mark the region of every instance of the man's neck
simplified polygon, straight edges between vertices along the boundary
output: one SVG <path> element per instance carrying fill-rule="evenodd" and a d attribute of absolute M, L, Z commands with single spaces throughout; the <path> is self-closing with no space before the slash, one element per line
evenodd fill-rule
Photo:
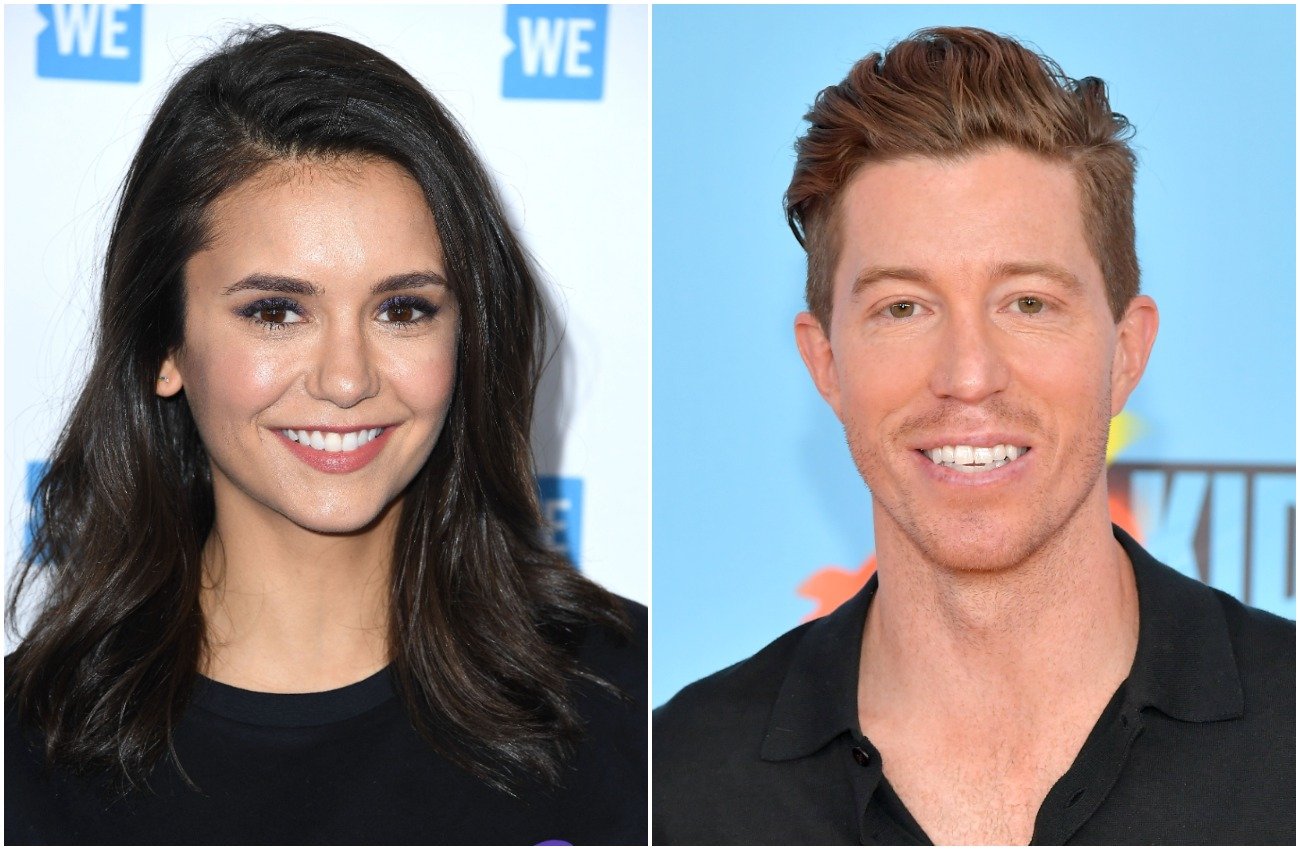
<path fill-rule="evenodd" d="M 1047 544 L 1017 565 L 996 571 L 955 571 L 928 564 L 915 547 L 890 545 L 891 537 L 878 541 L 879 587 L 864 628 L 859 700 L 862 719 L 911 706 L 925 706 L 930 716 L 995 720 L 1005 714 L 1024 720 L 1057 712 L 1064 701 L 1078 702 L 1087 690 L 1101 695 L 1084 701 L 1106 700 L 1130 670 L 1137 643 L 1137 593 L 1130 562 L 1113 535 L 1107 517 L 1081 512 Z"/>
<path fill-rule="evenodd" d="M 1029 558 L 997 571 L 947 570 L 918 557 L 919 551 L 877 541 L 879 585 L 864 627 L 858 689 L 859 724 L 881 752 L 886 777 L 935 843 L 1030 843 L 1039 807 L 1053 784 L 1066 772 L 1133 663 L 1138 635 L 1137 593 L 1131 564 L 1113 535 L 1104 509 L 1077 517 Z"/>

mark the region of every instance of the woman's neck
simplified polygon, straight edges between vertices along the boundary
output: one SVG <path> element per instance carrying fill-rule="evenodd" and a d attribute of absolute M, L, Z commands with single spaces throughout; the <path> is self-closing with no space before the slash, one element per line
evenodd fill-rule
<path fill-rule="evenodd" d="M 321 691 L 352 684 L 383 668 L 389 661 L 389 602 L 393 543 L 401 500 L 392 504 L 369 526 L 351 534 L 322 534 L 303 529 L 283 517 L 263 509 L 218 505 L 217 520 L 204 548 L 204 586 L 200 596 L 209 647 L 199 671 L 219 682 L 251 690 L 287 693 Z"/>

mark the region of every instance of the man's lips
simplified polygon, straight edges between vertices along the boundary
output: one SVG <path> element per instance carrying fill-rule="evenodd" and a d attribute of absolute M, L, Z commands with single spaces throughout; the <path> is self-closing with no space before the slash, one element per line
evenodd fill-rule
<path fill-rule="evenodd" d="M 936 431 L 908 436 L 906 442 L 909 447 L 923 451 L 927 451 L 937 447 L 965 445 L 973 447 L 993 447 L 997 445 L 1013 445 L 1023 447 L 1032 447 L 1036 441 L 1029 433 L 1006 430 L 981 430 L 964 431 Z"/>
<path fill-rule="evenodd" d="M 1031 446 L 1003 443 L 989 445 L 958 443 L 913 450 L 913 455 L 926 473 L 940 481 L 948 483 L 973 484 L 997 483 L 1019 476 L 1033 460 L 1033 450 Z"/>
<path fill-rule="evenodd" d="M 990 446 L 965 443 L 947 444 L 919 451 L 934 463 L 965 471 L 982 471 L 993 468 L 997 468 L 1016 461 L 1030 451 L 1030 447 L 1022 444 L 1010 443 L 997 443 Z"/>
<path fill-rule="evenodd" d="M 331 473 L 346 473 L 358 470 L 366 466 L 379 455 L 397 426 L 383 426 L 360 427 L 348 430 L 315 427 L 311 428 L 273 429 L 273 432 L 292 454 L 315 469 Z M 288 432 L 292 432 L 297 439 L 291 438 Z"/>

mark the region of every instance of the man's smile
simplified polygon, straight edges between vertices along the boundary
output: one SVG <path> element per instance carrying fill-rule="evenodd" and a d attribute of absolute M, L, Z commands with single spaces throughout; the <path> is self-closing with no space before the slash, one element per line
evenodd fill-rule
<path fill-rule="evenodd" d="M 938 446 L 920 451 L 935 464 L 967 473 L 975 473 L 996 469 L 1014 462 L 1020 457 L 1030 451 L 1030 447 L 999 443 L 991 446 L 959 444 Z"/>

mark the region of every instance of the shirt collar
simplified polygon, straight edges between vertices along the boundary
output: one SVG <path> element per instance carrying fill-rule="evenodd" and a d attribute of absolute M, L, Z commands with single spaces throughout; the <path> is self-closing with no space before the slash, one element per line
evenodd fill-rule
<path fill-rule="evenodd" d="M 1244 699 L 1227 623 L 1215 590 L 1157 561 L 1125 532 L 1115 526 L 1114 532 L 1133 564 L 1139 600 L 1139 641 L 1134 664 L 1129 676 L 1127 702 L 1136 708 L 1154 707 L 1172 718 L 1193 722 L 1208 722 L 1240 717 L 1244 711 Z"/>
<path fill-rule="evenodd" d="M 1139 602 L 1139 638 L 1134 663 L 1127 681 L 1127 703 L 1138 710 L 1149 706 L 1181 721 L 1206 722 L 1242 716 L 1244 700 L 1224 614 L 1213 590 L 1157 561 L 1117 525 L 1113 532 L 1133 563 Z M 794 653 L 771 714 L 761 751 L 763 760 L 780 761 L 800 758 L 813 753 L 845 731 L 858 736 L 857 685 L 863 624 L 879 582 L 875 574 L 854 597 L 807 628 Z"/>
<path fill-rule="evenodd" d="M 857 732 L 857 685 L 862 633 L 868 608 L 878 586 L 878 576 L 873 574 L 863 588 L 848 601 L 807 628 L 796 648 L 773 710 L 761 751 L 762 758 L 770 762 L 799 758 L 814 752 L 846 730 Z"/>

